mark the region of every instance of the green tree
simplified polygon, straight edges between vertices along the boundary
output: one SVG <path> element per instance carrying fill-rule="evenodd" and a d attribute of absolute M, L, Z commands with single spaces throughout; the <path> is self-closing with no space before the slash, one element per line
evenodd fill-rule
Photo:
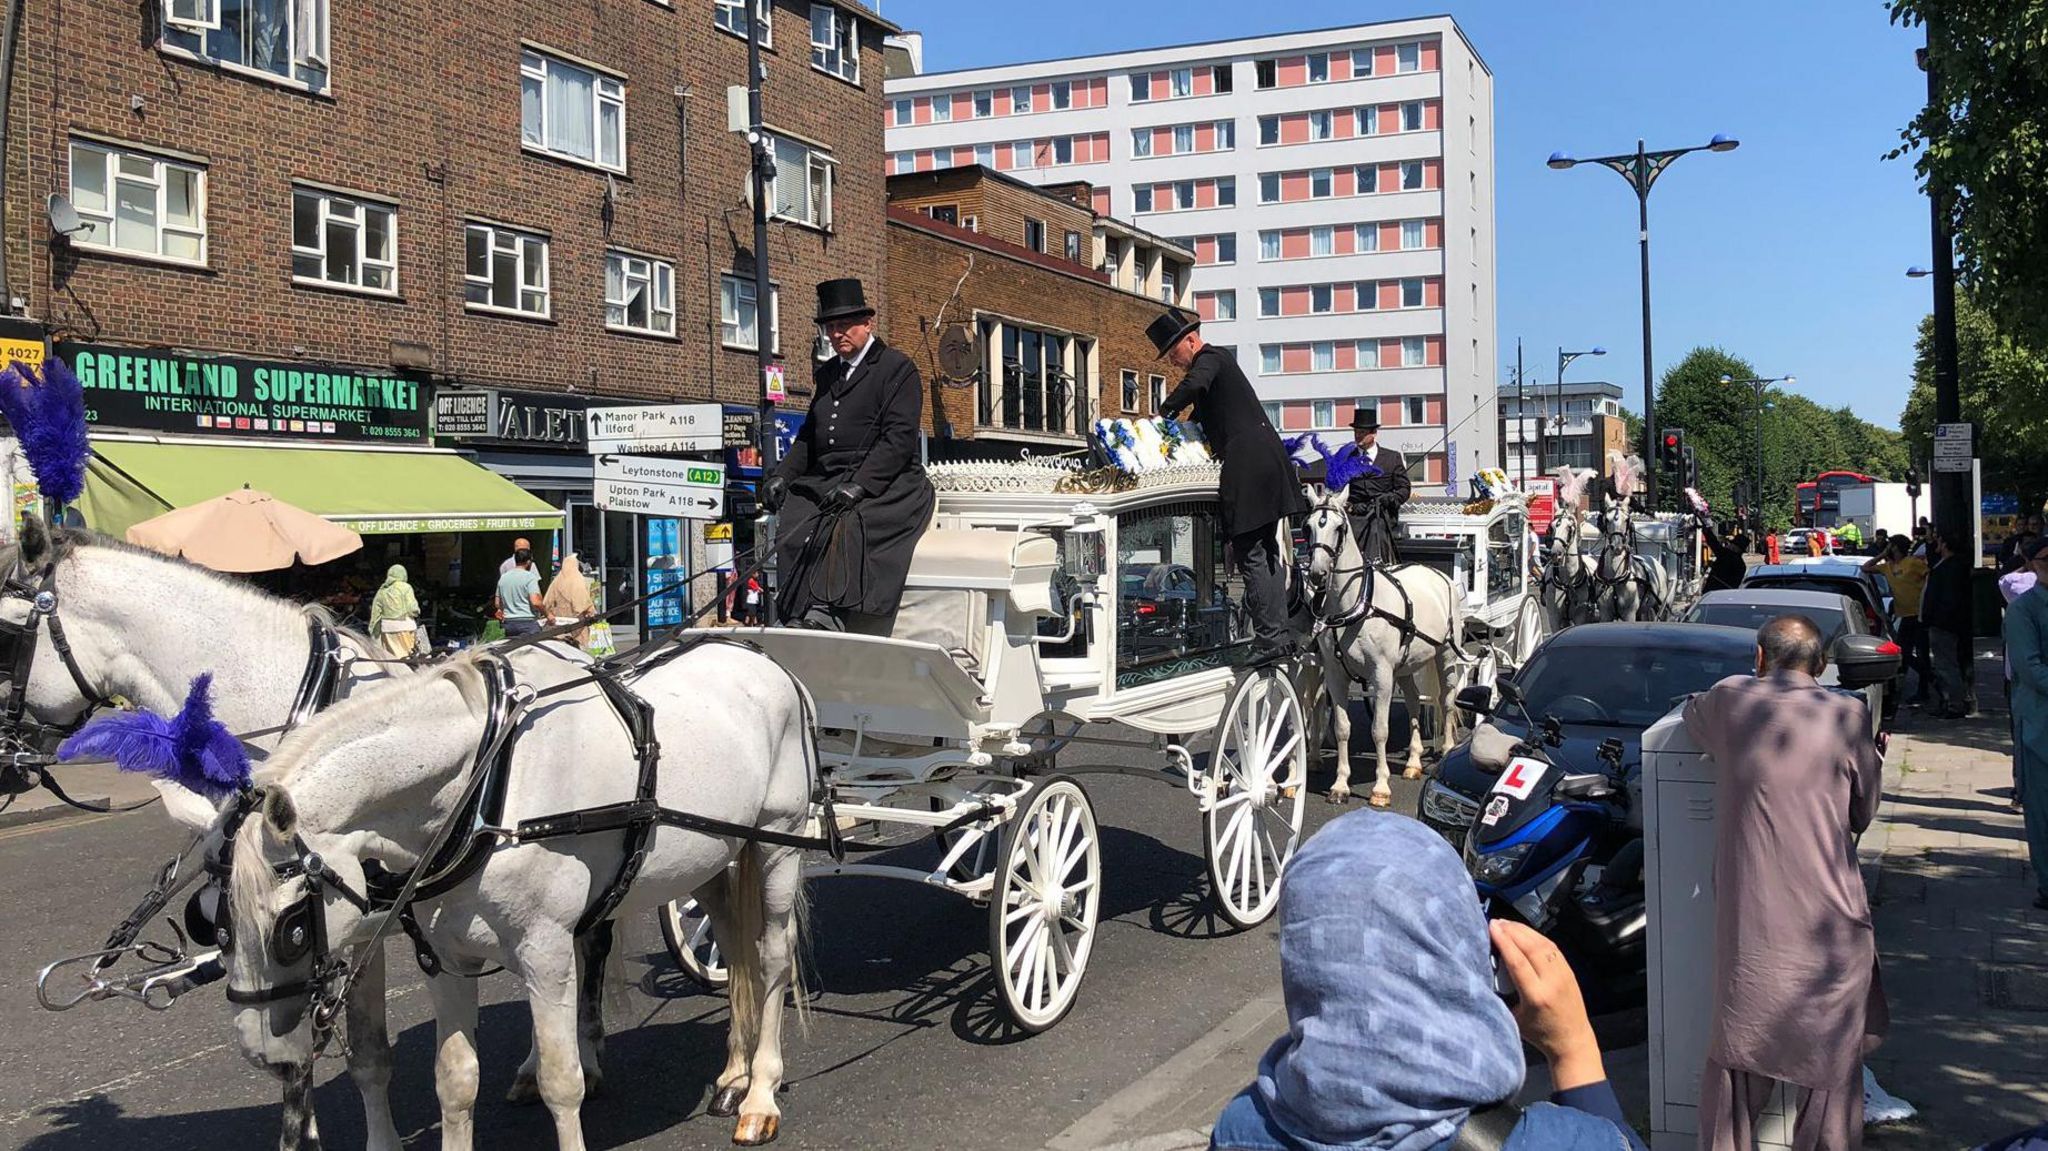
<path fill-rule="evenodd" d="M 1901 133 L 1903 142 L 1891 159 L 1918 150 L 1916 165 L 1923 187 L 1942 190 L 1956 230 L 1961 278 L 2007 332 L 2037 348 L 2048 348 L 2048 194 L 2048 37 L 2048 0 L 1888 0 L 1892 21 L 1909 27 L 1928 27 L 1928 55 L 1938 83 L 1935 99 Z"/>
<path fill-rule="evenodd" d="M 1962 418 L 1977 424 L 1977 451 L 1982 461 L 1984 490 L 2018 494 L 2026 507 L 2037 507 L 2048 490 L 2048 358 L 2004 333 L 1993 316 L 1979 307 L 1969 294 L 1959 293 L 1957 301 L 1957 354 Z M 1930 460 L 1934 417 L 1932 316 L 1922 320 L 1914 367 L 1914 385 L 1900 420 L 1905 442 L 1914 460 Z"/>

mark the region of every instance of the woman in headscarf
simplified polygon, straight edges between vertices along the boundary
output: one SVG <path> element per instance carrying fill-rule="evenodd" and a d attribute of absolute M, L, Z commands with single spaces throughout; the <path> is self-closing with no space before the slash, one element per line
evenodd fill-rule
<path fill-rule="evenodd" d="M 418 639 L 417 624 L 420 607 L 414 590 L 408 582 L 406 569 L 400 563 L 389 566 L 384 582 L 373 598 L 370 614 L 369 629 L 374 640 L 393 656 L 403 658 L 413 655 Z"/>
<path fill-rule="evenodd" d="M 1306 843 L 1287 868 L 1281 908 L 1281 975 L 1290 1029 L 1262 1057 L 1255 1081 L 1223 1108 L 1211 1137 L 1215 1151 L 1446 1151 L 1460 1145 L 1503 1147 L 1508 1151 L 1643 1151 L 1610 1088 L 1575 979 L 1556 946 L 1523 924 L 1487 923 L 1460 859 L 1443 839 L 1409 817 L 1363 810 L 1334 820 Z M 1518 1109 L 1510 1101 L 1523 1084 L 1523 1041 L 1545 1054 L 1556 1091 L 1551 1102 Z M 1496 991 L 1489 942 L 1520 995 L 1513 1013 Z"/>
<path fill-rule="evenodd" d="M 543 608 L 551 627 L 581 620 L 587 621 L 595 617 L 596 611 L 589 580 L 582 570 L 579 558 L 573 553 L 566 555 L 543 595 Z M 580 649 L 587 644 L 589 629 L 586 625 L 563 637 Z"/>

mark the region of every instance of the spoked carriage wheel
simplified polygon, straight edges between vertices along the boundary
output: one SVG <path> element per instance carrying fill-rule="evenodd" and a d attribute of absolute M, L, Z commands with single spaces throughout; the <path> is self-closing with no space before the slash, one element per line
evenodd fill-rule
<path fill-rule="evenodd" d="M 723 992 L 727 985 L 730 973 L 723 963 L 719 948 L 712 936 L 709 918 L 695 899 L 670 901 L 660 909 L 657 916 L 667 949 L 684 973 L 704 989 Z"/>
<path fill-rule="evenodd" d="M 987 875 L 995 868 L 999 846 L 999 832 L 992 831 L 981 835 L 979 841 L 965 851 L 958 860 L 948 868 L 948 875 L 957 882 L 968 883 Z M 956 831 L 938 830 L 934 836 L 943 852 L 949 854 L 961 837 L 973 833 L 965 829 Z M 950 805 L 935 797 L 929 801 L 932 811 L 943 810 Z"/>
<path fill-rule="evenodd" d="M 1096 931 L 1101 877 L 1100 843 L 1092 807 L 1083 789 L 1070 777 L 1053 776 L 1040 783 L 1021 812 L 1006 826 L 990 907 L 990 950 L 1000 994 L 1007 1014 L 1024 1030 L 1037 1034 L 1053 1026 L 1072 1008 L 1090 956 Z"/>
<path fill-rule="evenodd" d="M 1304 810 L 1308 756 L 1307 725 L 1300 699 L 1285 676 L 1261 669 L 1240 679 L 1218 724 L 1205 783 L 1204 840 L 1208 872 L 1221 915 L 1240 930 L 1262 923 L 1277 909 L 1281 874 L 1299 842 Z"/>
<path fill-rule="evenodd" d="M 1526 663 L 1544 639 L 1542 612 L 1532 596 L 1525 599 L 1517 614 L 1510 655 L 1517 668 Z"/>

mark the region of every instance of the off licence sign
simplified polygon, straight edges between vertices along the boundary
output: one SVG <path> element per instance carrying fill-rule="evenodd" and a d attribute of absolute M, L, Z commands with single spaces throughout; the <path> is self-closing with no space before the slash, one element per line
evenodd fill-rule
<path fill-rule="evenodd" d="M 1933 444 L 1933 470 L 1939 472 L 1969 473 L 1972 469 L 1973 447 L 1973 426 L 1968 422 L 1940 424 L 1936 426 Z"/>
<path fill-rule="evenodd" d="M 675 452 L 716 451 L 724 447 L 724 412 L 718 404 L 690 404 L 592 408 L 588 410 L 587 447 L 592 455 L 622 452 Z"/>
<path fill-rule="evenodd" d="M 725 474 L 723 463 L 682 461 L 639 456 L 604 454 L 594 460 L 594 499 L 599 509 L 655 516 L 715 521 L 723 517 Z"/>

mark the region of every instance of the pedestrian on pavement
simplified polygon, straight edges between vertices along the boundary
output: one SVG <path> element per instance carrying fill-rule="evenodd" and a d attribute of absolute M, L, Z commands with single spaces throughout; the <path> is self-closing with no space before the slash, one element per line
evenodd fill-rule
<path fill-rule="evenodd" d="M 1280 911 L 1280 968 L 1289 1030 L 1263 1054 L 1254 1081 L 1224 1107 L 1211 1134 L 1211 1151 L 1427 1151 L 1460 1136 L 1475 1146 L 1534 1151 L 1627 1147 L 1642 1151 L 1611 1087 L 1574 976 L 1555 945 L 1521 924 L 1487 923 L 1456 852 L 1419 822 L 1392 813 L 1359 811 L 1331 821 L 1303 846 L 1288 867 Z M 1545 1054 L 1555 1092 L 1550 1101 L 1519 1109 L 1510 1102 L 1524 1083 L 1523 1043 Z M 1513 1013 L 1496 990 L 1490 945 L 1520 995 Z"/>
<path fill-rule="evenodd" d="M 543 608 L 539 577 L 528 549 L 520 548 L 514 552 L 512 568 L 499 576 L 496 594 L 496 609 L 506 637 L 529 635 L 539 630 L 538 618 Z"/>
<path fill-rule="evenodd" d="M 1925 625 L 1935 677 L 1937 716 L 1944 719 L 1962 719 L 1970 713 L 1968 674 L 1972 659 L 1970 646 L 1971 624 L 1963 603 L 1970 575 L 1959 536 L 1950 530 L 1932 533 L 1935 561 L 1931 566 L 1921 604 L 1921 617 Z"/>
<path fill-rule="evenodd" d="M 1855 520 L 1844 522 L 1836 534 L 1838 546 L 1844 549 L 1850 554 L 1861 554 L 1864 542 L 1860 525 Z"/>
<path fill-rule="evenodd" d="M 2039 513 L 2017 518 L 2013 530 L 2001 545 L 1997 558 L 1999 572 L 2003 575 L 2022 570 L 2029 566 L 2025 557 L 2032 542 L 2041 538 L 2043 521 Z"/>
<path fill-rule="evenodd" d="M 740 618 L 742 623 L 749 626 L 760 626 L 762 617 L 763 591 L 758 571 L 748 576 L 741 594 Z"/>
<path fill-rule="evenodd" d="M 2015 600 L 2007 611 L 2004 624 L 2006 652 L 2012 679 L 2010 696 L 2018 790 L 2024 806 L 2029 855 L 2036 883 L 2035 907 L 2048 909 L 2048 799 L 2026 797 L 2048 797 L 2048 586 L 2040 582 L 2048 577 L 2048 538 L 2036 537 L 2028 554 L 2022 557 L 2036 578 L 2036 584 Z"/>
<path fill-rule="evenodd" d="M 572 552 L 565 556 L 560 567 L 548 585 L 543 598 L 544 614 L 550 626 L 558 626 L 580 621 L 586 624 L 596 616 L 595 601 L 588 576 L 582 569 L 579 557 Z M 581 650 L 587 645 L 590 629 L 586 626 L 567 633 L 563 638 Z"/>
<path fill-rule="evenodd" d="M 1907 666 L 1915 672 L 1916 686 L 1911 702 L 1912 706 L 1924 706 L 1932 696 L 1933 671 L 1929 653 L 1929 638 L 1921 617 L 1924 592 L 1929 576 L 1929 567 L 1925 561 L 1909 553 L 1908 542 L 1904 537 L 1890 537 L 1880 555 L 1862 565 L 1863 570 L 1885 575 L 1893 591 L 1892 613 L 1895 620 L 1898 641 L 1904 653 Z"/>
<path fill-rule="evenodd" d="M 1827 534 L 1825 529 L 1814 529 L 1807 534 L 1807 545 L 1810 558 L 1820 558 L 1827 549 Z"/>
<path fill-rule="evenodd" d="M 1871 545 L 1870 554 L 1874 556 L 1882 556 L 1886 554 L 1891 538 L 1887 530 L 1883 528 L 1876 528 Z"/>
<path fill-rule="evenodd" d="M 1863 1122 L 1862 1058 L 1888 1019 L 1878 981 L 1872 920 L 1857 862 L 1855 839 L 1872 822 L 1881 798 L 1882 767 L 1865 701 L 1818 685 L 1826 660 L 1822 633 L 1803 616 L 1780 616 L 1759 628 L 1756 677 L 1729 677 L 1687 703 L 1684 716 L 1689 735 L 1716 763 L 1714 878 L 1716 886 L 1713 1009 L 1699 1102 L 1699 1147 L 1704 1151 L 1753 1151 L 1759 1117 L 1779 1081 L 1806 1089 L 1791 1144 L 1798 1151 L 1854 1151 L 1861 1146 Z"/>
<path fill-rule="evenodd" d="M 1231 353 L 1205 343 L 1198 316 L 1171 308 L 1150 323 L 1145 333 L 1162 357 L 1186 373 L 1178 386 L 1160 403 L 1159 414 L 1173 419 L 1191 407 L 1213 452 L 1221 459 L 1218 511 L 1235 569 L 1243 581 L 1246 606 L 1256 641 L 1250 656 L 1255 661 L 1291 654 L 1295 645 L 1288 609 L 1281 525 L 1309 510 L 1297 471 L 1255 392 Z"/>
<path fill-rule="evenodd" d="M 418 619 L 421 609 L 405 568 L 402 564 L 393 564 L 387 569 L 387 577 L 373 599 L 369 619 L 371 638 L 390 655 L 402 659 L 412 655 L 418 640 Z"/>
<path fill-rule="evenodd" d="M 1780 539 L 1778 531 L 1773 527 L 1765 536 L 1765 555 L 1766 563 L 1774 565 L 1782 562 Z"/>
<path fill-rule="evenodd" d="M 517 537 L 513 542 L 512 554 L 508 555 L 501 563 L 499 570 L 501 576 L 511 571 L 518 564 L 517 557 L 522 550 L 531 554 L 531 545 L 530 540 L 524 537 Z"/>
<path fill-rule="evenodd" d="M 1685 493 L 1695 501 L 1692 505 L 1705 543 L 1712 556 L 1702 590 L 1727 590 L 1739 587 L 1747 567 L 1748 537 L 1739 534 L 1733 539 L 1726 538 L 1716 528 L 1707 512 L 1705 503 L 1689 488 Z"/>

